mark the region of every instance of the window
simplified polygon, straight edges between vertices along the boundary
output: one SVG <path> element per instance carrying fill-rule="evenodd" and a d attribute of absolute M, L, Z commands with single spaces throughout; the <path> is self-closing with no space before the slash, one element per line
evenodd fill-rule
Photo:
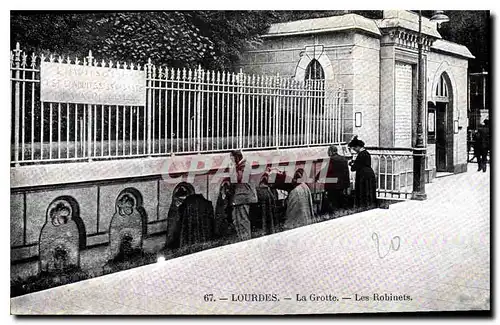
<path fill-rule="evenodd" d="M 305 80 L 324 80 L 325 76 L 324 71 L 320 63 L 315 59 L 313 59 L 309 64 L 306 69 Z"/>
<path fill-rule="evenodd" d="M 447 98 L 448 96 L 447 82 L 446 81 L 443 74 L 442 74 L 440 78 L 440 80 L 436 87 L 435 94 L 438 97 Z"/>

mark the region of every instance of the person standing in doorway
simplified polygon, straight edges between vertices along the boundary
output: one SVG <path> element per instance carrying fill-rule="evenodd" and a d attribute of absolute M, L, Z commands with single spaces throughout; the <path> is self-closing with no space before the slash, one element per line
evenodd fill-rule
<path fill-rule="evenodd" d="M 258 202 L 256 191 L 254 187 L 245 179 L 243 179 L 243 174 L 246 162 L 243 157 L 243 155 L 240 150 L 235 150 L 230 153 L 232 164 L 229 171 L 232 173 L 230 191 L 230 198 L 232 219 L 238 236 L 240 240 L 246 240 L 251 238 L 251 224 L 249 216 L 250 210 L 250 204 L 254 204 Z"/>
<path fill-rule="evenodd" d="M 355 179 L 355 205 L 360 208 L 369 208 L 377 206 L 376 189 L 376 179 L 375 174 L 371 166 L 371 156 L 365 148 L 364 146 L 364 142 L 360 140 L 355 136 L 348 145 L 348 147 L 353 149 L 357 154 L 356 160 L 350 162 L 351 170 L 356 172 Z"/>

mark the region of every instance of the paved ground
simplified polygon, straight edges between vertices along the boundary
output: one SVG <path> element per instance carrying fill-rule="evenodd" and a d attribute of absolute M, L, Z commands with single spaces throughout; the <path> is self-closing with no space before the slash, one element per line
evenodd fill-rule
<path fill-rule="evenodd" d="M 470 165 L 468 173 L 439 178 L 427 185 L 428 201 L 410 201 L 393 205 L 387 210 L 377 209 L 281 233 L 206 251 L 159 263 L 11 299 L 11 314 L 249 314 L 346 313 L 490 309 L 490 173 L 475 172 L 475 165 Z M 233 302 L 231 297 L 244 294 L 261 293 L 276 294 L 280 301 L 256 302 Z M 404 301 L 374 301 L 374 293 L 410 296 Z M 310 302 L 311 294 L 318 296 L 336 296 L 340 301 Z M 213 294 L 215 301 L 205 302 L 205 294 Z M 369 301 L 356 301 L 356 295 L 368 297 Z M 297 295 L 304 296 L 307 301 L 297 301 Z"/>

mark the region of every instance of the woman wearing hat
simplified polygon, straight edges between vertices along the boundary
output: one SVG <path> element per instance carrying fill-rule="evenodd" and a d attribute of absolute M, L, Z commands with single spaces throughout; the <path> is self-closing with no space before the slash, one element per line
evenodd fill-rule
<path fill-rule="evenodd" d="M 371 166 L 371 157 L 367 150 L 364 147 L 364 142 L 360 140 L 355 136 L 348 145 L 351 148 L 358 154 L 355 160 L 350 162 L 351 170 L 356 172 L 355 181 L 355 206 L 365 208 L 377 206 L 376 191 L 376 179 L 375 174 Z"/>

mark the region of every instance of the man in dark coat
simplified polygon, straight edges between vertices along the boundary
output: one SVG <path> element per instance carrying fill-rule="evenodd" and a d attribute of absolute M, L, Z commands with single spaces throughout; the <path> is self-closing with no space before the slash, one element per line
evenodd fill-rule
<path fill-rule="evenodd" d="M 488 153 L 490 149 L 490 133 L 489 120 L 485 118 L 484 123 L 479 129 L 477 134 L 475 147 L 474 151 L 478 150 L 479 151 L 476 155 L 478 162 L 478 171 L 483 170 L 483 172 L 486 172 L 487 166 L 487 161 Z"/>
<path fill-rule="evenodd" d="M 318 183 L 323 183 L 326 193 L 325 212 L 330 213 L 337 209 L 345 207 L 345 192 L 350 184 L 348 163 L 346 158 L 338 154 L 338 149 L 335 145 L 331 145 L 328 150 L 329 160 L 326 173 L 326 178 L 322 179 L 322 172 L 318 173 L 316 179 Z"/>

